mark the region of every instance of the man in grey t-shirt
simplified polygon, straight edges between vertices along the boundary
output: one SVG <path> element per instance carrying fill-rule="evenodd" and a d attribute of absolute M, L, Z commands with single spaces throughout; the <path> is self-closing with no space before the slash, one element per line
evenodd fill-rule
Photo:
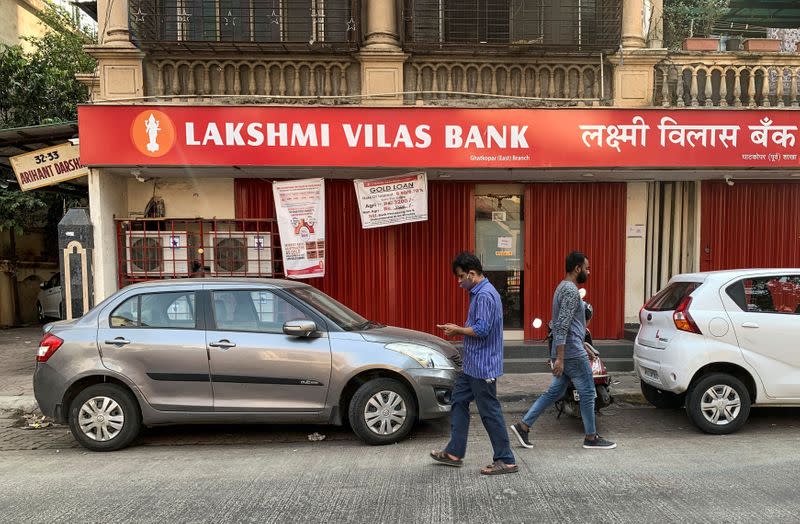
<path fill-rule="evenodd" d="M 581 298 L 577 285 L 586 283 L 590 273 L 589 260 L 582 252 L 572 252 L 566 258 L 566 277 L 556 288 L 553 299 L 551 327 L 552 331 L 551 360 L 554 377 L 548 390 L 538 398 L 521 421 L 510 427 L 524 448 L 533 448 L 529 435 L 530 428 L 543 411 L 563 397 L 571 380 L 580 396 L 580 408 L 585 430 L 584 449 L 612 449 L 616 447 L 615 443 L 605 440 L 596 433 L 595 416 L 595 387 L 590 361 L 595 356 L 584 344 L 586 332 L 585 305 Z"/>

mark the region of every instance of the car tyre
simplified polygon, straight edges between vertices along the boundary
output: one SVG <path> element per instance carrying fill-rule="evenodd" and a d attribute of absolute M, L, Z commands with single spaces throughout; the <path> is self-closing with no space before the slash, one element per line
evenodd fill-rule
<path fill-rule="evenodd" d="M 398 442 L 407 436 L 416 422 L 417 412 L 415 398 L 406 386 L 397 380 L 388 378 L 380 378 L 368 381 L 357 389 L 351 401 L 348 409 L 349 421 L 354 432 L 361 440 L 370 445 L 383 445 Z"/>
<path fill-rule="evenodd" d="M 746 422 L 749 416 L 751 404 L 750 393 L 744 384 L 737 378 L 731 375 L 723 373 L 715 373 L 702 377 L 692 385 L 687 395 L 686 406 L 687 413 L 692 422 L 702 431 L 711 434 L 728 434 L 738 431 Z M 716 415 L 717 422 L 714 421 Z"/>
<path fill-rule="evenodd" d="M 685 399 L 685 395 L 681 395 L 661 390 L 641 380 L 641 391 L 646 400 L 653 406 L 658 409 L 678 409 L 684 406 Z"/>
<path fill-rule="evenodd" d="M 141 429 L 141 413 L 137 400 L 131 392 L 116 384 L 104 383 L 90 386 L 80 392 L 71 403 L 68 419 L 70 429 L 75 439 L 84 447 L 93 451 L 114 451 L 127 447 L 138 435 Z M 81 426 L 82 421 L 89 424 L 89 428 L 85 432 Z M 105 423 L 105 433 L 99 426 Z M 91 418 L 90 413 L 96 415 Z M 89 435 L 95 435 L 95 439 Z"/>
<path fill-rule="evenodd" d="M 45 318 L 43 307 L 41 303 L 37 301 L 36 305 L 37 311 L 37 316 L 39 323 L 44 323 L 46 320 L 46 316 Z"/>

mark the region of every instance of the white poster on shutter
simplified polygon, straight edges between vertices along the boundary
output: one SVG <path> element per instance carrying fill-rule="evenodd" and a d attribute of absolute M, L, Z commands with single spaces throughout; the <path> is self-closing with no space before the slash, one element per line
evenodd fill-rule
<path fill-rule="evenodd" d="M 285 275 L 289 278 L 298 279 L 323 277 L 325 273 L 325 195 L 323 179 L 306 179 L 273 183 L 273 192 L 282 249 Z"/>
<path fill-rule="evenodd" d="M 428 198 L 426 173 L 422 172 L 378 179 L 356 180 L 354 182 L 362 223 L 364 229 L 376 228 L 406 223 L 424 221 L 428 220 Z"/>

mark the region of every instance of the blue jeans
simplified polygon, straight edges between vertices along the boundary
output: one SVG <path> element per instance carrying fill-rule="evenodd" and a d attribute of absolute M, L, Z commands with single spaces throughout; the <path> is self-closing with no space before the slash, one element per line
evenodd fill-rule
<path fill-rule="evenodd" d="M 580 409 L 586 435 L 596 435 L 595 412 L 595 401 L 596 391 L 590 363 L 587 356 L 583 358 L 564 359 L 564 371 L 560 377 L 554 377 L 548 390 L 537 399 L 523 418 L 523 422 L 531 427 L 538 417 L 549 407 L 562 398 L 571 380 L 580 396 Z"/>
<path fill-rule="evenodd" d="M 451 439 L 444 451 L 456 457 L 461 458 L 465 457 L 470 420 L 470 403 L 475 400 L 482 422 L 488 434 L 493 447 L 493 461 L 501 461 L 506 464 L 511 465 L 515 464 L 515 458 L 511 450 L 509 438 L 499 400 L 496 395 L 496 379 L 488 384 L 485 379 L 474 378 L 462 373 L 456 380 L 452 394 L 451 425 Z"/>

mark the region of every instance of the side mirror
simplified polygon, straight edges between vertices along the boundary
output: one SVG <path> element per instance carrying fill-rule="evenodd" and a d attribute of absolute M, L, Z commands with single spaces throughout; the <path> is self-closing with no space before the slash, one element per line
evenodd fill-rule
<path fill-rule="evenodd" d="M 317 331 L 317 325 L 312 321 L 306 320 L 287 321 L 283 326 L 283 331 L 285 335 L 296 337 L 308 337 Z"/>

